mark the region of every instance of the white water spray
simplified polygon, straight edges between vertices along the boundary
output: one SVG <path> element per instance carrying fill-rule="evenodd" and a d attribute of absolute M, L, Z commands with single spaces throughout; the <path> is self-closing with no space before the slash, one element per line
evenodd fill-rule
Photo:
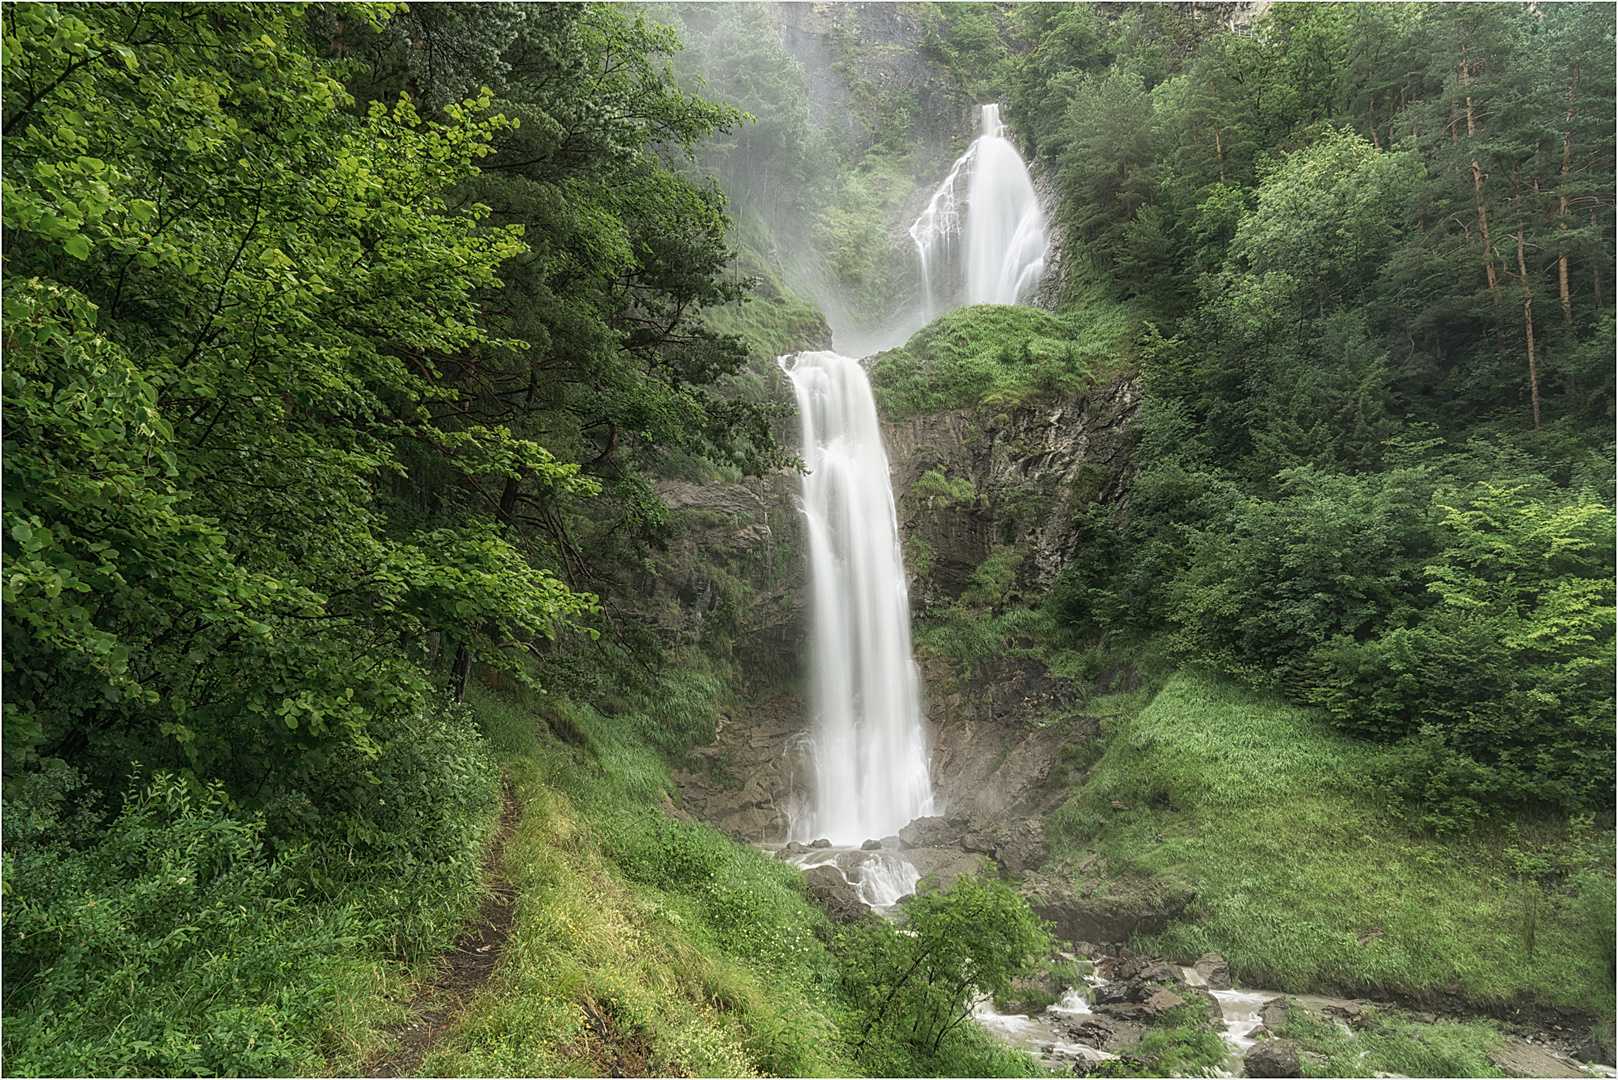
<path fill-rule="evenodd" d="M 1047 243 L 1047 226 L 1028 171 L 1015 146 L 1005 137 L 997 103 L 981 106 L 981 135 L 956 162 L 910 230 L 918 252 L 929 319 L 960 304 L 1014 304 L 1032 295 L 1043 273 Z"/>
<path fill-rule="evenodd" d="M 911 653 L 908 597 L 887 460 L 869 383 L 858 361 L 829 352 L 805 352 L 782 365 L 794 385 L 802 424 L 802 456 L 810 474 L 803 479 L 802 509 L 807 524 L 814 598 L 813 735 L 810 741 L 816 802 L 809 814 L 792 824 L 793 838 L 805 841 L 823 837 L 842 847 L 892 834 L 914 819 L 933 813 L 927 742 L 920 711 L 918 674 Z"/>

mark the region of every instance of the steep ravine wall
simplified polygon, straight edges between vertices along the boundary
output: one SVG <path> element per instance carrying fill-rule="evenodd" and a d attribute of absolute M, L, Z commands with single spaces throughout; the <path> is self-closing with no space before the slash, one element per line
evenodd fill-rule
<path fill-rule="evenodd" d="M 961 409 L 916 416 L 884 425 L 914 608 L 957 598 L 973 570 L 995 550 L 1022 554 L 1012 591 L 1031 601 L 1047 589 L 1074 546 L 1073 516 L 1098 503 L 1122 501 L 1129 483 L 1128 431 L 1139 399 L 1134 384 L 1122 380 L 1083 397 L 1041 407 Z M 757 671 L 757 697 L 723 715 L 718 738 L 674 776 L 681 790 L 680 813 L 712 824 L 748 843 L 785 838 L 797 780 L 805 771 L 797 750 L 809 722 L 806 702 L 779 679 L 784 669 L 802 670 L 808 659 L 809 605 L 792 478 L 779 476 L 749 485 L 671 483 L 660 488 L 689 528 L 647 587 L 660 597 L 665 631 L 689 635 L 714 616 L 705 599 L 744 582 L 752 598 L 734 634 L 735 657 L 745 670 Z M 1093 726 L 1075 717 L 1060 719 L 1078 689 L 1032 665 L 991 665 L 966 684 L 944 663 L 932 660 L 923 669 L 935 785 L 948 814 L 974 824 L 985 836 L 1044 812 L 1063 743 L 1093 735 Z M 913 496 L 917 481 L 929 471 L 970 479 L 975 495 L 970 501 L 950 502 Z"/>
<path fill-rule="evenodd" d="M 972 572 L 997 549 L 1020 555 L 1014 588 L 1030 601 L 1048 590 L 1060 568 L 1071 558 L 1075 541 L 1074 519 L 1099 503 L 1121 503 L 1132 477 L 1128 453 L 1129 429 L 1139 404 L 1139 389 L 1131 380 L 1117 380 L 1084 396 L 1047 405 L 1011 408 L 987 406 L 922 414 L 883 424 L 909 569 L 912 608 L 920 609 L 961 595 Z M 940 473 L 946 481 L 969 481 L 973 495 L 969 500 L 932 492 L 922 480 L 927 473 Z"/>

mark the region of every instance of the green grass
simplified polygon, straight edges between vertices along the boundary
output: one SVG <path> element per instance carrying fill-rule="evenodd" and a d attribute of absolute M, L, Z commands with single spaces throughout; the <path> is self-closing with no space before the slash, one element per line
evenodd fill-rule
<path fill-rule="evenodd" d="M 987 405 L 1014 405 L 1081 394 L 1127 362 L 1139 320 L 1130 305 L 1114 302 L 1100 302 L 1060 315 L 1029 307 L 981 305 L 956 310 L 919 329 L 902 348 L 879 354 L 872 362 L 869 376 L 882 416 L 892 420 L 918 412 Z"/>
<path fill-rule="evenodd" d="M 1530 822 L 1535 846 L 1558 854 L 1542 880 L 1523 879 L 1504 836 L 1490 834 L 1457 844 L 1410 832 L 1390 814 L 1385 795 L 1372 784 L 1378 749 L 1333 730 L 1315 713 L 1199 675 L 1177 674 L 1137 717 L 1120 716 L 1102 723 L 1107 749 L 1081 793 L 1046 819 L 1056 856 L 1091 849 L 1103 852 L 1112 868 L 1179 879 L 1197 891 L 1189 917 L 1141 946 L 1186 961 L 1210 950 L 1222 952 L 1245 983 L 1292 992 L 1417 993 L 1447 988 L 1486 1003 L 1522 998 L 1612 1013 L 1613 976 L 1602 950 L 1612 919 L 1588 898 L 1610 894 L 1612 834 L 1585 822 Z"/>
<path fill-rule="evenodd" d="M 1428 1024 L 1369 1014 L 1374 1021 L 1355 1033 L 1331 1021 L 1294 1009 L 1279 1034 L 1297 1043 L 1305 1053 L 1325 1056 L 1325 1061 L 1303 1057 L 1303 1075 L 1313 1077 L 1370 1077 L 1392 1074 L 1415 1077 L 1497 1077 L 1505 1075 L 1486 1055 L 1505 1041 L 1499 1031 L 1486 1023 L 1441 1021 Z"/>
<path fill-rule="evenodd" d="M 806 898 L 802 872 L 701 826 L 667 818 L 659 804 L 669 782 L 661 754 L 676 753 L 702 734 L 692 726 L 702 701 L 713 715 L 716 681 L 690 671 L 670 670 L 658 676 L 659 690 L 587 707 L 561 694 L 502 693 L 474 686 L 472 700 L 501 763 L 526 810 L 505 852 L 504 873 L 519 895 L 516 923 L 493 980 L 468 1006 L 420 1066 L 427 1075 L 603 1075 L 615 1066 L 642 1064 L 654 1075 L 797 1076 L 879 1074 L 1036 1075 L 1032 1057 L 1003 1049 L 970 1024 L 932 1055 L 907 1044 L 884 1044 L 880 1062 L 853 1053 L 861 1022 L 844 999 L 832 925 Z"/>
<path fill-rule="evenodd" d="M 162 772 L 132 782 L 120 814 L 103 824 L 95 812 L 63 818 L 76 784 L 64 764 L 26 779 L 6 799 L 4 855 L 6 982 L 4 1052 L 10 1075 L 297 1075 L 357 1072 L 379 1029 L 407 1018 L 403 1007 L 432 957 L 448 945 L 482 897 L 475 857 L 496 822 L 498 781 L 464 710 L 435 709 L 401 726 L 370 765 L 374 782 L 359 789 L 359 797 L 374 800 L 345 842 L 268 845 L 265 817 L 235 808 L 220 788 L 196 789 Z M 402 795 L 438 811 L 432 822 L 390 818 Z M 389 827 L 384 833 L 360 823 L 379 819 Z"/>
<path fill-rule="evenodd" d="M 520 893 L 517 922 L 495 980 L 473 1003 L 421 1067 L 436 1075 L 589 1075 L 612 1066 L 615 1052 L 640 1052 L 654 1072 L 692 1075 L 823 1074 L 845 1072 L 826 995 L 830 960 L 817 936 L 826 934 L 825 918 L 804 900 L 800 873 L 709 830 L 665 819 L 654 798 L 667 782 L 648 784 L 653 752 L 631 734 L 609 740 L 610 717 L 586 715 L 588 749 L 560 742 L 549 734 L 530 700 L 478 690 L 476 708 L 526 811 L 505 856 L 505 875 Z M 587 1006 L 611 1025 L 613 1049 L 608 1047 L 583 1010 Z M 563 706 L 554 694 L 543 706 L 555 717 Z"/>

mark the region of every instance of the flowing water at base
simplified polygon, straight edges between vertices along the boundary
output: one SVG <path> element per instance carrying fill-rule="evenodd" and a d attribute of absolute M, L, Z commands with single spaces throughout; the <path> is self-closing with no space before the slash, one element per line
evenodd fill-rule
<path fill-rule="evenodd" d="M 919 870 L 905 858 L 890 851 L 870 851 L 845 847 L 819 848 L 791 857 L 792 864 L 806 870 L 819 865 L 833 865 L 848 882 L 856 887 L 860 899 L 880 914 L 889 914 L 895 910 L 900 899 L 914 893 L 921 876 Z"/>
<path fill-rule="evenodd" d="M 973 1019 L 1003 1043 L 1027 1051 L 1040 1058 L 1046 1066 L 1069 1071 L 1075 1063 L 1117 1059 L 1119 1055 L 1067 1039 L 1068 1027 L 1079 1017 L 1093 1014 L 1086 991 L 1071 988 L 1058 1003 L 1036 1015 L 998 1014 L 989 1002 L 979 1002 Z M 1222 1034 L 1229 1048 L 1224 1076 L 1238 1076 L 1242 1074 L 1241 1059 L 1255 1043 L 1252 1034 L 1262 1022 L 1258 1012 L 1264 1003 L 1280 996 L 1279 992 L 1222 990 L 1209 991 L 1221 1007 L 1224 1025 Z M 1192 968 L 1181 968 L 1189 985 L 1205 985 L 1199 974 Z M 1104 984 L 1104 979 L 1088 979 L 1094 987 Z"/>

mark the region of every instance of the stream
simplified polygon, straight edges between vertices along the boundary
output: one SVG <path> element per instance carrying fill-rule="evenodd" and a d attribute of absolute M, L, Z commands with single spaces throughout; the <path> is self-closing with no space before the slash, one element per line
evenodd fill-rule
<path fill-rule="evenodd" d="M 973 1019 L 1003 1043 L 1034 1053 L 1047 1066 L 1069 1071 L 1077 1062 L 1095 1062 L 1116 1059 L 1120 1056 L 1068 1039 L 1068 1027 L 1081 1016 L 1094 1015 L 1086 992 L 1077 988 L 1068 990 L 1061 1000 L 1037 1015 L 996 1013 L 988 1002 L 979 1002 Z M 1241 1059 L 1256 1041 L 1250 1036 L 1262 1022 L 1259 1011 L 1265 1003 L 1279 996 L 1277 992 L 1225 990 L 1209 991 L 1221 1007 L 1224 1023 L 1223 1036 L 1228 1046 L 1227 1075 L 1242 1075 Z M 1206 986 L 1205 980 L 1192 968 L 1180 968 L 1190 986 Z M 1086 978 L 1093 988 L 1106 982 L 1096 975 Z M 1306 1000 L 1294 995 L 1288 1000 Z"/>

